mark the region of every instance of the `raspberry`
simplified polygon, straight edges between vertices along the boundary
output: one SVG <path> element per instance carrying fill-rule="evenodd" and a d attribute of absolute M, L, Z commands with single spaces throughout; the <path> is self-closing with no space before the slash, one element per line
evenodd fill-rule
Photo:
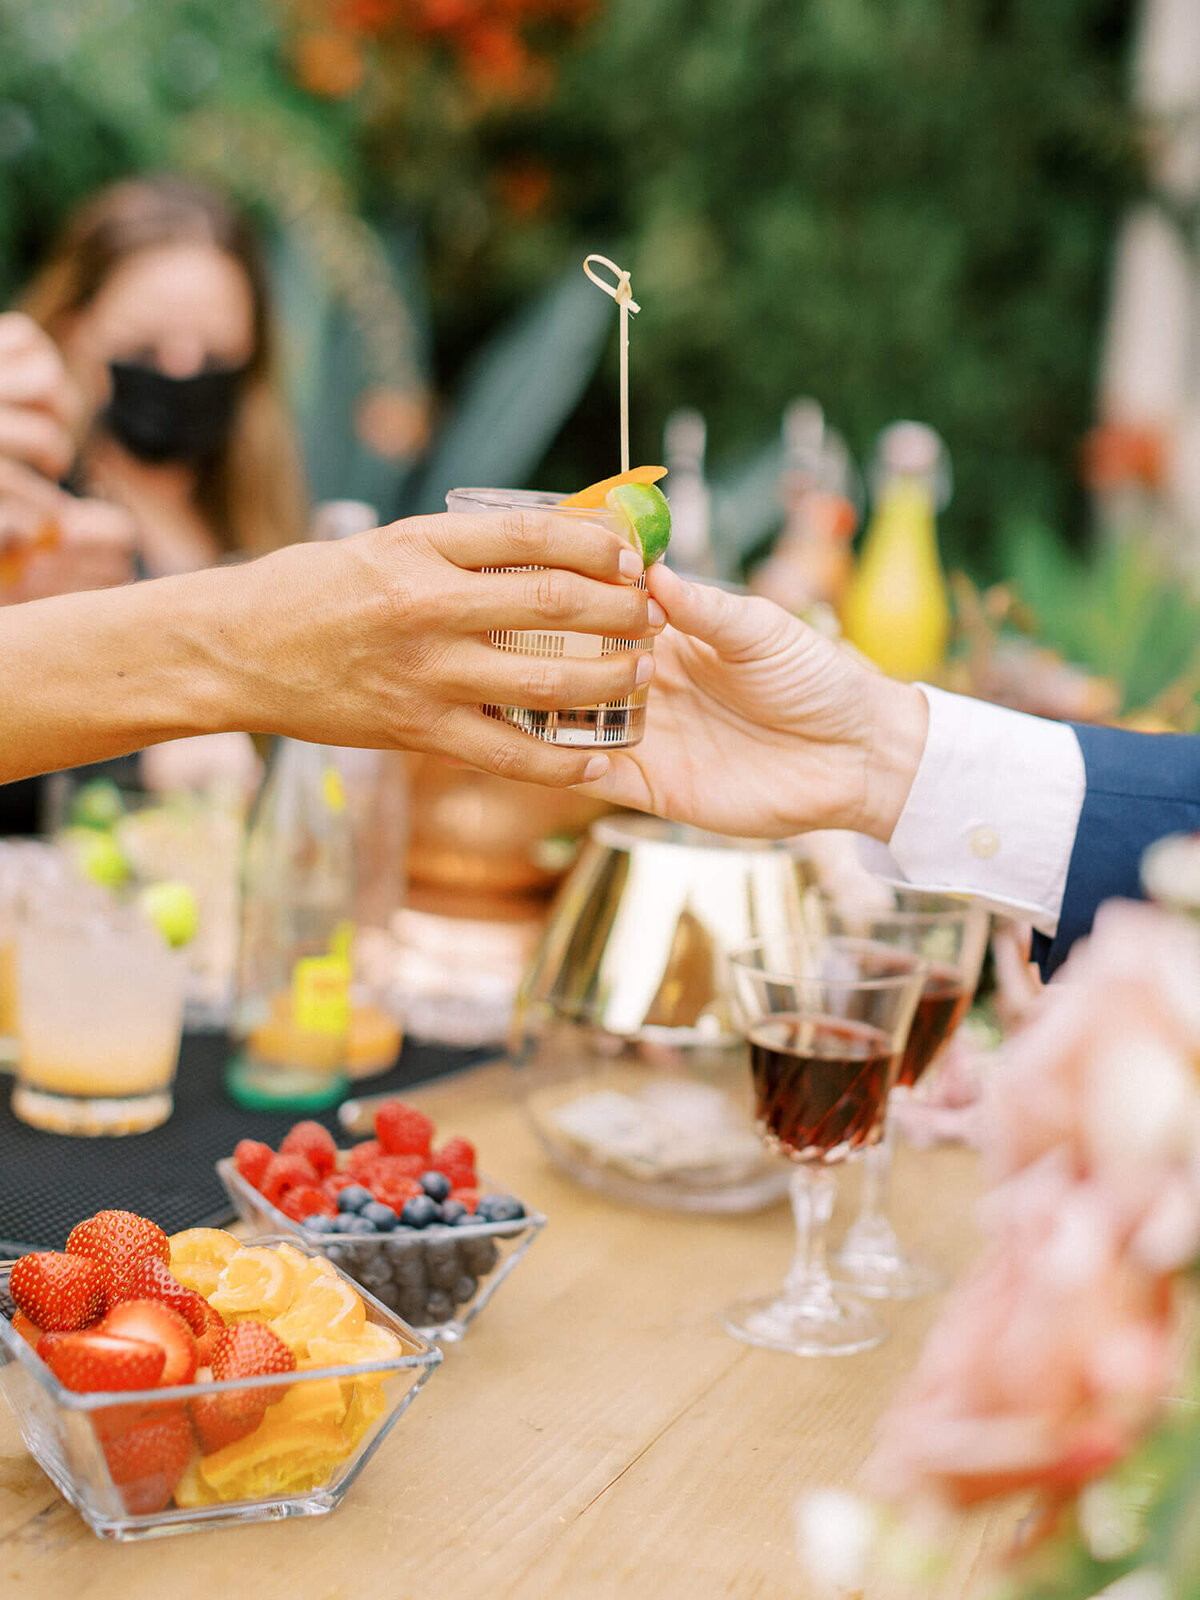
<path fill-rule="evenodd" d="M 423 1192 L 419 1183 L 416 1179 L 401 1176 L 389 1177 L 385 1176 L 379 1179 L 371 1188 L 375 1199 L 399 1212 L 407 1201 L 415 1198 Z"/>
<path fill-rule="evenodd" d="M 369 1140 L 358 1143 L 350 1149 L 345 1163 L 344 1172 L 355 1177 L 356 1181 L 372 1162 L 379 1158 L 383 1152 L 377 1140 Z"/>
<path fill-rule="evenodd" d="M 415 1154 L 428 1157 L 434 1130 L 433 1120 L 414 1108 L 397 1100 L 384 1102 L 376 1111 L 375 1132 L 380 1144 L 387 1153 L 395 1155 Z"/>
<path fill-rule="evenodd" d="M 308 1120 L 296 1124 L 285 1137 L 280 1146 L 280 1154 L 297 1154 L 307 1159 L 319 1176 L 323 1177 L 334 1170 L 337 1162 L 337 1146 L 331 1134 L 317 1122 Z"/>
<path fill-rule="evenodd" d="M 235 1169 L 254 1188 L 260 1188 L 263 1176 L 274 1154 L 268 1145 L 259 1141 L 242 1139 L 235 1148 L 233 1159 Z"/>
<path fill-rule="evenodd" d="M 321 1188 L 324 1194 L 335 1203 L 338 1195 L 344 1188 L 356 1185 L 358 1181 L 352 1174 L 345 1172 L 335 1172 L 324 1178 L 321 1183 Z"/>
<path fill-rule="evenodd" d="M 273 1156 L 263 1176 L 260 1189 L 265 1198 L 275 1205 L 288 1190 L 300 1185 L 316 1185 L 320 1180 L 309 1162 L 303 1156 L 281 1154 Z"/>
<path fill-rule="evenodd" d="M 424 1156 L 413 1154 L 405 1155 L 380 1155 L 370 1166 L 369 1171 L 381 1178 L 403 1179 L 419 1179 L 428 1168 L 428 1161 Z"/>
<path fill-rule="evenodd" d="M 450 1199 L 460 1201 L 471 1215 L 475 1214 L 480 1196 L 478 1190 L 472 1187 L 456 1188 L 451 1191 Z"/>
<path fill-rule="evenodd" d="M 287 1190 L 278 1203 L 279 1209 L 292 1220 L 299 1222 L 316 1213 L 331 1216 L 337 1215 L 337 1206 L 318 1186 L 301 1184 Z"/>
<path fill-rule="evenodd" d="M 451 1138 L 438 1150 L 433 1152 L 429 1160 L 429 1166 L 434 1170 L 442 1172 L 456 1188 L 472 1188 L 476 1186 L 475 1150 L 470 1142 L 462 1138 Z"/>

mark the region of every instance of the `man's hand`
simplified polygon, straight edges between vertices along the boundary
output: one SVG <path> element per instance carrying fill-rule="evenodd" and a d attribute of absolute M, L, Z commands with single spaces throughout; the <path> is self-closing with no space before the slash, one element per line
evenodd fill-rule
<path fill-rule="evenodd" d="M 919 764 L 927 728 L 927 703 L 918 689 L 885 678 L 766 599 L 739 597 L 714 587 L 687 583 L 662 565 L 649 573 L 649 590 L 665 609 L 671 624 L 655 645 L 656 674 L 649 698 L 646 735 L 641 745 L 611 753 L 611 771 L 589 790 L 601 798 L 727 834 L 780 838 L 817 828 L 853 829 L 886 840 L 892 833 Z"/>

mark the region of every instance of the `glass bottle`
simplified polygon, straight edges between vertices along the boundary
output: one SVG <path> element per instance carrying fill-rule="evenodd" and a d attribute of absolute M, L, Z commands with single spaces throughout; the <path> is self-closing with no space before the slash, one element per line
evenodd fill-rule
<path fill-rule="evenodd" d="M 335 1103 L 346 1092 L 355 893 L 353 836 L 344 783 L 332 751 L 322 746 L 281 738 L 276 744 L 247 831 L 243 855 L 241 929 L 234 1031 L 242 1046 L 226 1077 L 231 1097 L 246 1106 L 311 1110 Z"/>

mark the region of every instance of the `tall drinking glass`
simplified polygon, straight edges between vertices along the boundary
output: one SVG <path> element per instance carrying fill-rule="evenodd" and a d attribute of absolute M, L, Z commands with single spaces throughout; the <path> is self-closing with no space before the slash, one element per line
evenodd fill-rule
<path fill-rule="evenodd" d="M 885 889 L 891 908 L 836 900 L 818 906 L 826 935 L 865 938 L 927 961 L 929 966 L 892 1094 L 896 1097 L 910 1094 L 962 1020 L 973 998 L 986 948 L 990 915 L 967 898 L 910 889 Z M 938 1289 L 945 1281 L 939 1269 L 905 1250 L 889 1218 L 890 1188 L 895 1146 L 894 1119 L 885 1116 L 882 1137 L 864 1152 L 860 1210 L 833 1261 L 836 1280 L 860 1293 L 879 1298 L 912 1298 Z"/>
<path fill-rule="evenodd" d="M 638 743 L 643 736 L 649 684 L 618 700 L 597 705 L 549 710 L 495 705 L 483 706 L 485 713 L 547 742 L 574 747 L 625 747 Z M 448 511 L 501 516 L 519 510 L 548 510 L 581 524 L 599 523 L 626 537 L 626 529 L 621 519 L 604 509 L 556 508 L 561 497 L 547 492 L 462 487 L 447 494 Z M 500 649 L 541 658 L 600 658 L 622 653 L 651 650 L 652 640 L 609 637 L 573 631 L 549 630 L 491 632 L 491 644 Z M 523 567 L 489 570 L 530 570 Z"/>
<path fill-rule="evenodd" d="M 741 1301 L 724 1313 L 726 1330 L 748 1343 L 801 1355 L 849 1354 L 874 1347 L 885 1335 L 884 1327 L 870 1307 L 835 1289 L 826 1262 L 826 1237 L 837 1191 L 831 1168 L 879 1139 L 887 1094 L 895 1078 L 927 968 L 918 957 L 871 940 L 850 938 L 798 939 L 782 938 L 761 941 L 733 952 L 730 963 L 735 1005 L 748 1042 L 759 1129 L 768 1146 L 794 1161 L 790 1190 L 797 1231 L 796 1253 L 781 1294 Z"/>

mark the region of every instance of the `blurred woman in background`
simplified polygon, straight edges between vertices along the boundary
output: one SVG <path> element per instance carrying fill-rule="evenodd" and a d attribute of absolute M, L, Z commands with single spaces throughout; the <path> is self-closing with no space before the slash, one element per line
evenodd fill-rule
<path fill-rule="evenodd" d="M 276 364 L 265 275 L 255 235 L 248 221 L 222 196 L 191 180 L 168 176 L 123 181 L 101 191 L 70 218 L 20 305 L 56 346 L 79 405 L 74 427 L 76 454 L 65 475 L 70 486 L 125 508 L 136 521 L 139 567 L 150 576 L 196 570 L 230 555 L 258 555 L 304 537 L 307 517 L 303 480 L 294 435 L 276 388 Z M 57 374 L 32 404 L 45 407 L 65 374 Z"/>

